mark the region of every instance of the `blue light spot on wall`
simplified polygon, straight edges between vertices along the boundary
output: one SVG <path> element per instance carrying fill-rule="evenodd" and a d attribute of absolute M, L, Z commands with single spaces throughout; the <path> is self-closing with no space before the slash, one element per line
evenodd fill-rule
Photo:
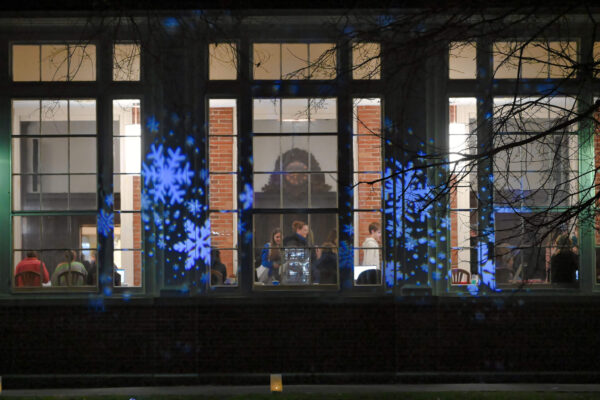
<path fill-rule="evenodd" d="M 113 232 L 114 224 L 114 213 L 109 213 L 102 209 L 97 217 L 97 222 L 98 230 L 102 236 L 107 237 Z"/>
<path fill-rule="evenodd" d="M 247 210 L 251 208 L 253 204 L 253 189 L 251 185 L 247 183 L 244 185 L 244 189 L 240 196 L 239 196 L 242 207 L 242 209 Z"/>
<path fill-rule="evenodd" d="M 159 124 L 159 122 L 154 118 L 156 117 L 152 116 L 147 118 L 147 122 L 146 126 L 151 133 L 155 133 L 158 132 Z"/>

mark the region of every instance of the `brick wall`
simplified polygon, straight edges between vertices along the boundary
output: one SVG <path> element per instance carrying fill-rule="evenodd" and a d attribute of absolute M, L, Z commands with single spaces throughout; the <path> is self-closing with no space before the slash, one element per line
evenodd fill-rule
<path fill-rule="evenodd" d="M 357 148 L 355 154 L 357 154 L 357 164 L 358 180 L 364 182 L 373 181 L 381 178 L 381 174 L 373 173 L 382 170 L 382 141 L 380 136 L 381 132 L 381 105 L 357 106 Z M 381 214 L 379 211 L 382 207 L 381 183 L 376 183 L 372 185 L 364 184 L 358 185 L 358 209 L 373 210 L 377 212 L 359 213 L 358 218 L 358 226 L 354 228 L 355 234 L 359 237 L 358 241 L 359 247 L 369 235 L 368 226 L 374 222 L 382 223 Z M 363 258 L 362 249 L 359 255 L 359 259 Z"/>
<path fill-rule="evenodd" d="M 134 257 L 133 286 L 142 286 L 142 260 L 141 251 L 134 251 Z M 142 232 L 141 213 L 135 213 L 133 217 L 134 230 L 133 231 L 134 241 L 135 247 L 141 249 L 142 247 Z M 141 177 L 136 175 L 133 179 L 133 210 L 141 210 Z"/>
<path fill-rule="evenodd" d="M 15 387 L 15 375 L 38 374 L 55 381 L 60 374 L 86 375 L 99 373 L 97 385 L 107 385 L 102 379 L 111 374 L 125 374 L 112 384 L 123 385 L 134 374 L 191 374 L 186 383 L 194 383 L 193 374 L 210 374 L 209 381 L 231 384 L 244 383 L 228 374 L 268 373 L 277 372 L 315 374 L 304 379 L 318 380 L 321 373 L 355 373 L 362 382 L 376 379 L 368 374 L 388 373 L 393 379 L 395 373 L 414 373 L 409 380 L 416 381 L 435 379 L 435 375 L 421 373 L 457 373 L 465 381 L 494 380 L 494 374 L 513 374 L 513 380 L 523 379 L 522 374 L 537 370 L 537 375 L 527 375 L 526 379 L 534 382 L 544 379 L 542 372 L 578 371 L 599 374 L 600 360 L 596 355 L 600 350 L 600 305 L 597 298 L 586 297 L 536 299 L 524 297 L 449 299 L 430 298 L 419 301 L 367 301 L 345 304 L 335 301 L 293 300 L 280 295 L 276 302 L 247 299 L 208 302 L 192 305 L 184 299 L 161 299 L 160 304 L 137 305 L 134 299 L 127 303 L 106 304 L 102 310 L 92 307 L 63 304 L 5 305 L 1 307 L 0 373 L 5 388 Z M 34 387 L 48 381 L 23 377 L 21 387 Z M 63 386 L 77 386 L 81 379 L 66 377 Z M 571 375 L 556 373 L 556 380 L 565 382 Z M 344 376 L 329 376 L 330 380 L 339 382 Z M 490 373 L 481 379 L 476 373 Z"/>
<path fill-rule="evenodd" d="M 209 209 L 214 210 L 237 210 L 236 187 L 238 177 L 234 174 L 237 170 L 236 141 L 234 134 L 234 108 L 228 107 L 211 107 L 209 114 L 209 168 L 210 175 L 209 194 Z M 237 213 L 211 213 L 210 218 L 212 236 L 211 237 L 211 245 L 216 248 L 230 248 L 235 247 Z M 236 275 L 237 269 L 234 273 L 234 255 L 232 251 L 221 250 L 220 254 L 221 260 L 227 268 L 227 276 Z"/>

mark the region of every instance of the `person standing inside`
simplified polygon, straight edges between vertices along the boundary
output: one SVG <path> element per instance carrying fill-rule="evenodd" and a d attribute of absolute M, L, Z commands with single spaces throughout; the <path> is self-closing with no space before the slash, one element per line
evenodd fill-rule
<path fill-rule="evenodd" d="M 378 270 L 380 267 L 380 253 L 381 231 L 380 224 L 376 222 L 369 224 L 369 236 L 366 238 L 361 247 L 363 248 L 363 259 L 362 266 L 375 266 Z"/>

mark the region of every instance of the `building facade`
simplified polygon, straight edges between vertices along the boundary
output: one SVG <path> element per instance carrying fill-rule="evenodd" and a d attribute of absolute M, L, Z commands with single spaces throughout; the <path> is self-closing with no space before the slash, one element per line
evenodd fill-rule
<path fill-rule="evenodd" d="M 517 380 L 536 370 L 540 379 L 590 380 L 598 374 L 596 319 L 599 283 L 596 262 L 596 174 L 600 142 L 595 138 L 598 48 L 593 19 L 578 10 L 551 14 L 474 12 L 457 23 L 451 10 L 243 10 L 106 12 L 103 17 L 83 11 L 43 15 L 33 12 L 5 12 L 0 21 L 0 49 L 6 62 L 0 65 L 0 157 L 5 166 L 0 175 L 1 240 L 0 299 L 4 359 L 0 365 L 7 386 L 113 384 L 152 382 L 262 382 L 267 373 L 280 372 L 292 382 L 394 381 L 422 379 Z"/>

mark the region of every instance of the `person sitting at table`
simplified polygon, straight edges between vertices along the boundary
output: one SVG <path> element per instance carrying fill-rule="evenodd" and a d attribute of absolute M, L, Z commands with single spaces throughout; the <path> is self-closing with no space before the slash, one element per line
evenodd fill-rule
<path fill-rule="evenodd" d="M 51 280 L 53 286 L 70 286 L 79 286 L 84 285 L 87 280 L 87 271 L 84 265 L 80 262 L 76 260 L 77 253 L 72 250 L 66 250 L 64 253 L 65 261 L 57 266 L 52 275 Z M 68 271 L 75 271 L 77 275 L 77 279 L 71 282 L 63 276 L 61 280 L 61 276 Z"/>
<path fill-rule="evenodd" d="M 573 245 L 571 240 L 567 234 L 562 234 L 557 238 L 556 243 L 558 250 L 551 258 L 550 262 L 551 266 L 551 283 L 576 283 L 576 273 L 578 269 L 578 257 L 573 251 Z"/>
<path fill-rule="evenodd" d="M 211 249 L 211 285 L 220 285 L 224 284 L 224 283 L 227 278 L 227 270 L 225 265 L 221 262 L 220 255 L 220 250 L 216 249 Z M 216 271 L 216 274 L 212 273 Z"/>
<path fill-rule="evenodd" d="M 40 275 L 42 278 L 42 283 L 49 283 L 49 273 L 44 263 L 39 259 L 36 251 L 30 250 L 26 252 L 26 257 L 18 263 L 15 269 L 15 287 L 32 286 L 41 286 L 40 279 Z M 27 286 L 20 274 L 25 272 L 33 272 L 39 275 L 32 280 Z"/>

